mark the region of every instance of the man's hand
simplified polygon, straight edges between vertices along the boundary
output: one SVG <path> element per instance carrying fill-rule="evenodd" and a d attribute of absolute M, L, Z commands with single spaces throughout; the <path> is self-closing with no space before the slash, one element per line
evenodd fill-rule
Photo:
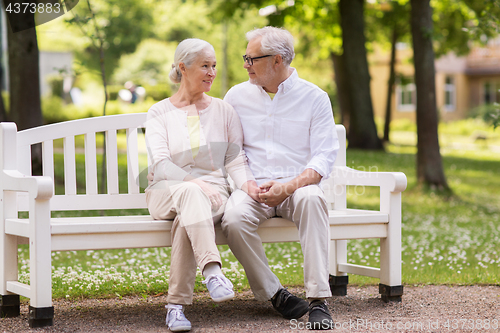
<path fill-rule="evenodd" d="M 286 183 L 282 183 L 275 181 L 268 181 L 260 186 L 261 192 L 259 196 L 263 203 L 270 207 L 274 207 L 278 205 L 284 201 L 287 197 L 293 194 L 294 190 Z"/>
<path fill-rule="evenodd" d="M 263 203 L 270 207 L 274 207 L 278 205 L 283 202 L 286 198 L 294 193 L 297 189 L 311 184 L 315 184 L 319 183 L 322 177 L 319 173 L 312 169 L 306 168 L 300 175 L 293 179 L 285 183 L 281 183 L 273 180 L 265 183 L 260 186 L 261 192 L 259 196 Z"/>

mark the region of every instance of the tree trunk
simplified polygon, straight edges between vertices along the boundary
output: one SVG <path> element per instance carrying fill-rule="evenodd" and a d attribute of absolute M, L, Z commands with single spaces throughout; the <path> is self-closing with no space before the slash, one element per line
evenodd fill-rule
<path fill-rule="evenodd" d="M 395 74 L 396 50 L 396 45 L 398 38 L 398 32 L 396 27 L 394 26 L 391 41 L 392 45 L 391 46 L 390 72 L 389 76 L 386 107 L 385 121 L 384 128 L 384 134 L 383 141 L 388 142 L 389 140 L 390 125 L 391 119 L 391 107 L 392 97 L 394 92 Z"/>
<path fill-rule="evenodd" d="M 343 60 L 342 55 L 332 52 L 331 51 L 330 56 L 332 60 L 334 72 L 334 77 L 337 90 L 337 97 L 339 105 L 341 118 L 341 123 L 346 127 L 344 128 L 349 129 L 349 117 L 350 111 L 348 91 L 347 87 L 346 78 L 346 73 L 345 68 L 343 64 Z"/>
<path fill-rule="evenodd" d="M 378 136 L 374 120 L 373 110 L 370 91 L 370 77 L 368 68 L 367 55 L 365 44 L 364 28 L 363 5 L 364 0 L 339 0 L 339 6 L 341 21 L 343 44 L 343 58 L 346 71 L 346 75 L 350 109 L 349 130 L 348 135 L 349 147 L 365 149 L 383 149 L 382 142 Z"/>
<path fill-rule="evenodd" d="M 3 86 L 0 82 L 0 122 L 3 122 L 8 121 L 7 111 L 6 111 L 4 102 L 3 97 L 1 94 L 3 91 Z M 0 81 L 2 80 L 2 76 L 1 72 L 3 72 L 0 67 Z M 1 57 L 0 60 L 1 62 Z"/>
<path fill-rule="evenodd" d="M 8 121 L 7 113 L 5 107 L 4 101 L 3 100 L 3 96 L 0 95 L 0 122 L 3 122 Z M 0 88 L 0 94 L 2 90 Z"/>
<path fill-rule="evenodd" d="M 417 138 L 417 182 L 441 189 L 449 189 L 446 180 L 441 159 L 438 137 L 438 119 L 436 99 L 435 84 L 434 52 L 432 42 L 433 23 L 432 18 L 432 11 L 429 0 L 411 0 L 411 25 L 413 41 L 415 74 L 415 80 L 417 95 L 416 102 Z"/>
<path fill-rule="evenodd" d="M 43 121 L 41 110 L 39 76 L 39 53 L 35 28 L 31 28 L 14 33 L 12 27 L 8 25 L 8 46 L 9 68 L 10 111 L 9 116 L 10 120 L 16 123 L 18 130 L 22 130 L 42 125 Z M 41 168 L 41 149 L 40 145 L 32 146 L 32 162 L 33 174 L 40 174 Z M 13 24 L 27 25 L 34 21 L 34 14 L 17 16 L 18 21 Z"/>

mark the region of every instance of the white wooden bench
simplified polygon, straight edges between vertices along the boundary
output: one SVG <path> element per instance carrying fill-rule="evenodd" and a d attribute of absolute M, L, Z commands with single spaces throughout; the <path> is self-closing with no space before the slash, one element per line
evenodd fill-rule
<path fill-rule="evenodd" d="M 171 246 L 171 221 L 154 220 L 149 216 L 112 216 L 51 218 L 51 212 L 68 211 L 142 209 L 146 208 L 145 196 L 139 184 L 140 160 L 145 154 L 141 151 L 146 113 L 89 118 L 49 125 L 18 132 L 15 123 L 1 123 L 0 189 L 0 309 L 2 317 L 20 315 L 20 295 L 30 299 L 29 327 L 52 325 L 54 310 L 52 303 L 51 251 L 158 247 Z M 323 185 L 330 208 L 331 241 L 330 252 L 330 284 L 334 295 L 346 295 L 349 273 L 379 278 L 381 296 L 384 301 L 395 300 L 400 302 L 403 291 L 401 280 L 401 193 L 406 187 L 406 176 L 399 172 L 363 172 L 346 167 L 345 128 L 337 124 L 336 128 L 340 142 L 340 149 L 332 175 Z M 380 238 L 380 268 L 367 267 L 347 263 L 347 239 Z M 380 187 L 380 209 L 377 211 L 346 209 L 346 185 L 371 186 Z M 279 218 L 272 218 L 258 229 L 263 242 L 298 242 L 297 230 L 292 222 Z M 100 153 L 96 146 L 96 137 L 102 132 L 106 132 L 107 154 L 107 194 L 98 194 L 97 157 Z M 55 140 L 63 138 L 64 168 L 64 194 L 54 193 L 54 162 Z M 122 194 L 119 190 L 118 167 L 119 130 L 126 131 L 127 177 L 128 189 Z M 18 244 L 29 243 L 30 269 L 30 285 L 18 282 Z M 85 175 L 85 187 L 77 190 L 75 137 L 79 135 L 84 137 Z M 43 161 L 43 176 L 31 176 L 31 145 L 42 143 Z M 217 244 L 226 244 L 226 239 L 218 227 L 216 233 Z M 29 218 L 18 218 L 21 211 L 28 212 Z"/>

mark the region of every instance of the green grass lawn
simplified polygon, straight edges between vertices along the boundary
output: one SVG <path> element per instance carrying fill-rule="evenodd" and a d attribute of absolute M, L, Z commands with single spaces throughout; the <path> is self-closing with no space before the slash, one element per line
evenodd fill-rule
<path fill-rule="evenodd" d="M 441 148 L 446 176 L 454 195 L 443 196 L 432 190 L 423 189 L 417 186 L 415 171 L 415 134 L 411 131 L 398 129 L 394 130 L 391 138 L 394 142 L 387 147 L 386 152 L 370 152 L 355 150 L 347 150 L 347 165 L 355 169 L 381 171 L 402 171 L 408 176 L 408 188 L 403 194 L 403 283 L 407 285 L 420 284 L 500 284 L 500 155 L 497 151 L 500 131 L 487 130 L 492 143 L 476 142 L 471 139 L 471 131 L 478 131 L 473 125 L 468 132 L 449 126 L 440 131 Z M 165 293 L 168 288 L 170 248 L 153 248 L 104 251 L 76 251 L 52 253 L 54 297 L 98 297 L 135 294 L 146 295 Z M 303 259 L 299 243 L 265 244 L 270 265 L 284 285 L 303 285 L 302 265 Z M 352 263 L 379 266 L 377 241 L 365 240 L 348 242 L 348 260 Z M 220 247 L 224 271 L 238 289 L 247 289 L 248 284 L 243 270 L 226 245 Z M 378 189 L 368 188 L 349 188 L 348 206 L 373 209 L 378 208 Z M 29 256 L 25 245 L 19 248 L 20 281 L 28 281 L 27 271 Z M 350 275 L 350 284 L 378 284 L 378 279 Z M 204 289 L 201 283 L 201 274 L 198 274 L 196 289 Z"/>

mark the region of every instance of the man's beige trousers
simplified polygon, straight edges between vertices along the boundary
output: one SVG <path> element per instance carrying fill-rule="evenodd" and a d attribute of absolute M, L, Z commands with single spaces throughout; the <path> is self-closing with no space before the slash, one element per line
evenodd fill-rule
<path fill-rule="evenodd" d="M 329 224 L 327 204 L 322 189 L 317 185 L 310 185 L 298 189 L 282 203 L 276 207 L 271 208 L 254 200 L 241 190 L 233 192 L 227 204 L 222 221 L 222 228 L 232 252 L 244 267 L 248 280 L 256 299 L 264 301 L 269 299 L 282 287 L 278 278 L 271 270 L 260 238 L 257 232 L 259 225 L 268 219 L 277 216 L 293 221 L 297 227 L 304 258 L 304 278 L 306 297 L 311 298 L 325 298 L 331 296 L 329 281 Z"/>

